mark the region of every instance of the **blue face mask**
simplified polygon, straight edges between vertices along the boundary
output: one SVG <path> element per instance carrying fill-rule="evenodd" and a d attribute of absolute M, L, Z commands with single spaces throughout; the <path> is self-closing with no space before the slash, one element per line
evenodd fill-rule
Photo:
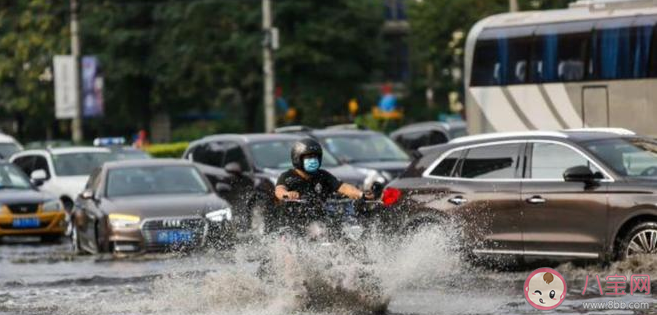
<path fill-rule="evenodd" d="M 305 158 L 303 161 L 304 166 L 304 170 L 309 173 L 313 173 L 317 171 L 319 169 L 320 165 L 318 158 Z"/>

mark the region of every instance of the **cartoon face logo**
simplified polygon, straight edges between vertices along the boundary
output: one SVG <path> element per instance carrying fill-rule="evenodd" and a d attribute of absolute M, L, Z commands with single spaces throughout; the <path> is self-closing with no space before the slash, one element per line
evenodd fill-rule
<path fill-rule="evenodd" d="M 527 301 L 532 307 L 541 310 L 551 310 L 556 308 L 564 301 L 567 290 L 566 282 L 562 275 L 556 271 L 550 268 L 539 268 L 531 273 L 526 280 L 524 286 L 524 294 Z"/>

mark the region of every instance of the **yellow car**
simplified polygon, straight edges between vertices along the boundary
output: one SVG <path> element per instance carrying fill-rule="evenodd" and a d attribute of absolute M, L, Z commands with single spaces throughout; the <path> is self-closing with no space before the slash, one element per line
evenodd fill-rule
<path fill-rule="evenodd" d="M 41 183 L 37 181 L 32 182 L 23 172 L 12 164 L 5 162 L 0 162 L 0 237 L 21 235 L 40 236 L 46 241 L 53 241 L 58 239 L 65 233 L 67 225 L 65 210 L 60 201 L 55 197 L 39 191 L 35 188 Z"/>

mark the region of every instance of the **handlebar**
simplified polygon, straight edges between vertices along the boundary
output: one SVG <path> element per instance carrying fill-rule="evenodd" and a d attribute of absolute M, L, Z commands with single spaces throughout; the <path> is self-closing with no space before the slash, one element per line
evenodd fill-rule
<path fill-rule="evenodd" d="M 300 204 L 307 204 L 311 202 L 305 199 L 289 199 L 286 197 L 284 197 L 281 201 L 285 203 Z"/>
<path fill-rule="evenodd" d="M 339 198 L 341 199 L 328 199 L 323 203 L 328 204 L 345 204 L 353 202 L 363 202 L 367 204 L 373 204 L 378 203 L 381 201 L 374 199 L 375 200 L 371 200 L 361 199 L 362 200 L 343 198 Z M 310 200 L 304 199 L 291 199 L 285 198 L 281 201 L 285 203 L 296 204 L 310 204 L 311 202 Z"/>

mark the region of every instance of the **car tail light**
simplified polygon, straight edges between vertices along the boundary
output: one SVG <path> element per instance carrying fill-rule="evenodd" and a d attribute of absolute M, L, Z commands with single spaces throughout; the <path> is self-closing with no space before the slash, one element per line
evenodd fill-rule
<path fill-rule="evenodd" d="M 382 201 L 385 206 L 389 206 L 394 204 L 400 199 L 402 192 L 398 189 L 389 187 L 384 190 L 383 193 L 382 197 Z"/>

